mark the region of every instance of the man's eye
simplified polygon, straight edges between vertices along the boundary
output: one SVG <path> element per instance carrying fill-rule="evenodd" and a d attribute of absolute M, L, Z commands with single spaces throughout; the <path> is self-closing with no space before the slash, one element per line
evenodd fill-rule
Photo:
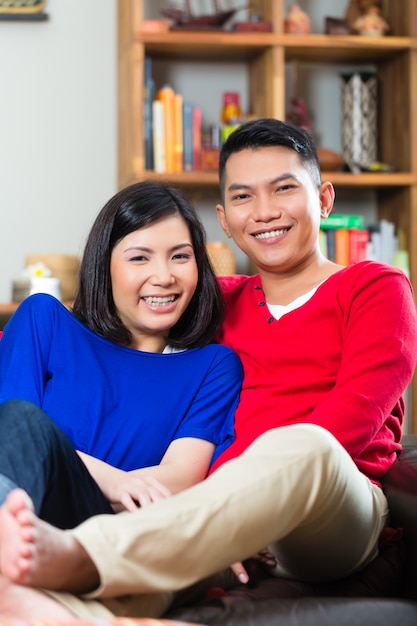
<path fill-rule="evenodd" d="M 249 197 L 249 194 L 245 193 L 240 193 L 232 196 L 232 200 L 240 200 L 245 199 Z"/>

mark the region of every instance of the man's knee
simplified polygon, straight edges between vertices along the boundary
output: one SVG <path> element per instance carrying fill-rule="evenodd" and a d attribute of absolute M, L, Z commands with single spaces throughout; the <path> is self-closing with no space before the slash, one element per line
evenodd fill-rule
<path fill-rule="evenodd" d="M 268 446 L 277 450 L 284 449 L 290 454 L 300 448 L 306 451 L 310 450 L 317 456 L 322 454 L 326 455 L 334 451 L 339 451 L 341 446 L 334 436 L 327 430 L 320 426 L 313 424 L 306 423 L 304 424 L 297 424 L 275 428 L 265 432 L 256 439 L 250 447 L 254 448 Z"/>

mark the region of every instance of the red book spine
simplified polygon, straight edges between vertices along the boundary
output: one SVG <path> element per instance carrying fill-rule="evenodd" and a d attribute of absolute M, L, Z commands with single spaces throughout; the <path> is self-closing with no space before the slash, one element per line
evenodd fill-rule
<path fill-rule="evenodd" d="M 193 111 L 193 170 L 198 172 L 201 168 L 201 111 L 200 107 L 194 106 Z"/>
<path fill-rule="evenodd" d="M 361 230 L 353 229 L 349 231 L 350 235 L 349 248 L 350 259 L 350 263 L 355 263 L 367 259 L 367 253 L 369 237 L 369 234 L 367 230 Z"/>

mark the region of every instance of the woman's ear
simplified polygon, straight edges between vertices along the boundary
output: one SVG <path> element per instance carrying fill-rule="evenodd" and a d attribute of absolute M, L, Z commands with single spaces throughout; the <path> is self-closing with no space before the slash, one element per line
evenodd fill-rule
<path fill-rule="evenodd" d="M 326 181 L 321 184 L 319 191 L 320 209 L 320 218 L 327 218 L 331 212 L 333 208 L 335 196 L 334 186 L 328 181 Z"/>
<path fill-rule="evenodd" d="M 228 238 L 232 238 L 232 236 L 230 233 L 227 222 L 223 205 L 217 203 L 216 208 L 218 219 L 222 229 Z"/>

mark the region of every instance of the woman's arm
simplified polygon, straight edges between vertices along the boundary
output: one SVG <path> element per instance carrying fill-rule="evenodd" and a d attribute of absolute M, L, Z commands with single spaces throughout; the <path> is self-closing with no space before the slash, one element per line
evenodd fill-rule
<path fill-rule="evenodd" d="M 135 470 L 128 472 L 116 468 L 87 454 L 78 451 L 79 455 L 109 501 L 117 512 L 122 509 L 133 511 L 139 506 L 144 506 L 178 492 L 204 479 L 208 470 L 215 445 L 205 440 L 188 437 L 174 440 L 169 446 L 159 465 Z"/>

